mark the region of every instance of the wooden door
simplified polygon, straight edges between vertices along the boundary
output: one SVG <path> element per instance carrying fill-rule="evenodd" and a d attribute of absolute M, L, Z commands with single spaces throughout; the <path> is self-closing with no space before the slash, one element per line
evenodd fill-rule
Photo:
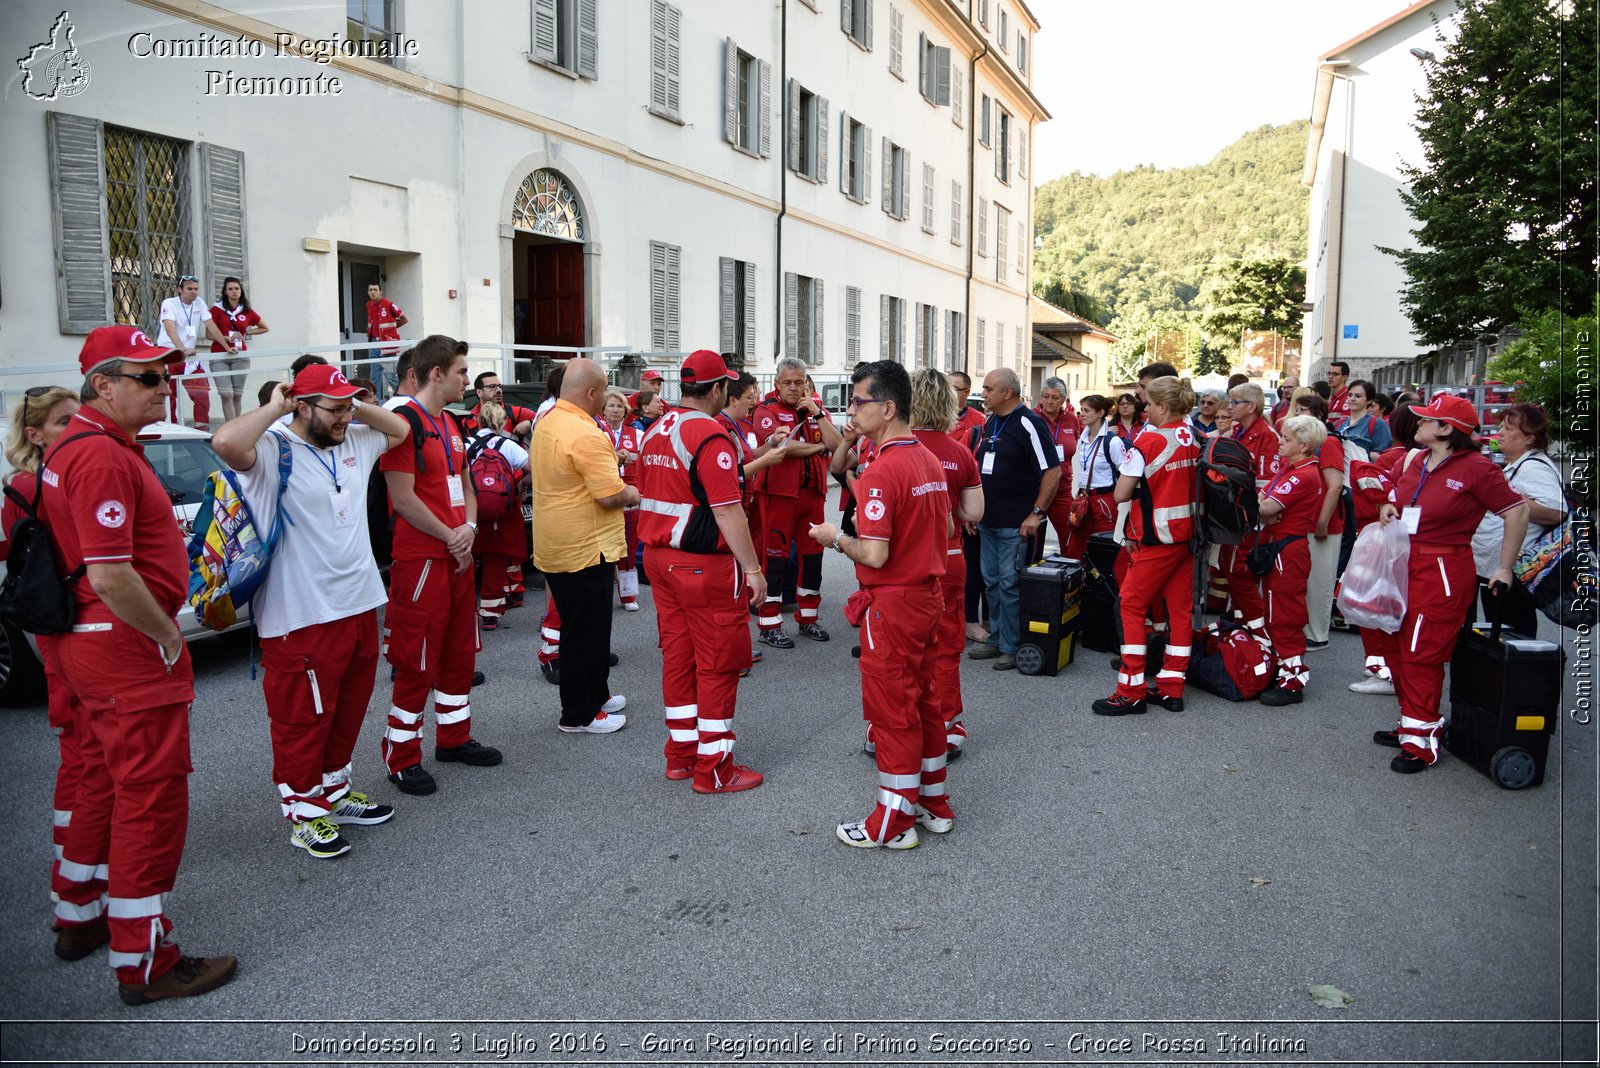
<path fill-rule="evenodd" d="M 568 242 L 531 244 L 528 251 L 528 314 L 522 343 L 544 345 L 581 347 L 585 345 L 584 312 L 585 307 L 582 244 Z"/>

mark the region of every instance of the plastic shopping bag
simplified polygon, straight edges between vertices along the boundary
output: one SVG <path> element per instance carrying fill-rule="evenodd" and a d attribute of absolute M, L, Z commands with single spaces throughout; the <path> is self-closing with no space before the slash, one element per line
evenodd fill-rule
<path fill-rule="evenodd" d="M 1353 625 L 1395 633 L 1399 628 L 1405 611 L 1408 589 L 1409 537 L 1403 524 L 1397 521 L 1387 524 L 1373 523 L 1363 530 L 1354 543 L 1337 600 L 1344 618 Z"/>

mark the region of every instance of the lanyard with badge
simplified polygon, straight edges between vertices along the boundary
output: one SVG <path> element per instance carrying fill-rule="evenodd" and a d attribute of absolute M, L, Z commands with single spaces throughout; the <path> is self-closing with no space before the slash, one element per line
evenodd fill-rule
<path fill-rule="evenodd" d="M 1011 418 L 1015 415 L 1016 408 L 1002 419 L 998 421 L 995 432 L 987 438 L 989 447 L 984 456 L 981 469 L 981 474 L 990 475 L 994 473 L 995 459 L 1000 438 Z"/>
<path fill-rule="evenodd" d="M 328 475 L 334 488 L 328 494 L 333 521 L 336 528 L 348 528 L 354 524 L 354 512 L 351 505 L 355 495 L 345 493 L 338 475 L 339 458 L 337 448 L 329 451 L 329 455 L 325 458 L 322 451 L 304 442 L 295 441 L 314 457 L 319 465 Z"/>
<path fill-rule="evenodd" d="M 462 476 L 454 469 L 453 454 L 450 441 L 443 436 L 441 428 L 431 415 L 420 404 L 415 406 L 423 418 L 427 420 L 435 436 L 440 442 L 449 473 L 446 480 L 450 507 L 464 507 L 465 502 Z"/>
<path fill-rule="evenodd" d="M 1424 457 L 1421 463 L 1421 471 L 1417 487 L 1409 505 L 1402 510 L 1401 520 L 1408 534 L 1414 536 L 1419 533 L 1421 508 L 1417 506 L 1417 502 L 1430 476 L 1451 459 L 1455 454 L 1451 453 L 1430 472 L 1428 461 L 1431 457 Z"/>

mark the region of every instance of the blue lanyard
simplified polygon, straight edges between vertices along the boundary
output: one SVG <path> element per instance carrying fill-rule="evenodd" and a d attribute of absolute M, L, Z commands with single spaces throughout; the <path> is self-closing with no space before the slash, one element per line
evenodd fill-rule
<path fill-rule="evenodd" d="M 332 459 L 325 460 L 320 450 L 304 442 L 296 441 L 295 444 L 299 444 L 314 456 L 320 465 L 328 474 L 334 486 L 336 493 L 342 493 L 342 488 L 337 473 L 337 450 L 332 451 Z"/>
<path fill-rule="evenodd" d="M 443 438 L 442 432 L 438 424 L 422 405 L 416 404 L 416 408 L 423 418 L 427 420 L 435 435 L 439 440 L 445 456 L 449 472 L 452 477 L 456 474 L 453 462 L 453 454 L 449 441 Z"/>
<path fill-rule="evenodd" d="M 1428 464 L 1428 460 L 1426 456 L 1421 462 L 1421 473 L 1417 488 L 1409 504 L 1414 507 L 1431 473 Z M 1453 453 L 1434 468 L 1435 471 L 1453 458 Z"/>
<path fill-rule="evenodd" d="M 1015 414 L 1018 409 L 1013 409 L 1013 411 L 1007 414 L 1003 420 L 1000 420 L 994 434 L 988 437 L 988 441 L 991 449 L 997 451 L 1000 437 L 1009 421 Z"/>

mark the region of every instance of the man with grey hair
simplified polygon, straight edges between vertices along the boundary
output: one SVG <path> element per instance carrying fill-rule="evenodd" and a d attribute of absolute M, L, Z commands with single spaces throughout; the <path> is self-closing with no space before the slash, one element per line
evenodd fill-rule
<path fill-rule="evenodd" d="M 56 879 L 57 957 L 75 961 L 110 941 L 109 963 L 116 973 L 121 1001 L 129 1005 L 202 994 L 229 981 L 237 970 L 235 957 L 184 957 L 171 937 L 172 923 L 164 916 L 164 899 L 173 889 L 185 842 L 190 771 L 189 712 L 194 695 L 192 666 L 176 616 L 188 593 L 188 564 L 183 535 L 173 522 L 171 499 L 137 444 L 138 431 L 162 418 L 171 391 L 170 366 L 185 353 L 176 345 L 155 345 L 133 326 L 103 326 L 91 332 L 80 353 L 85 403 L 46 455 L 40 474 L 42 508 L 60 569 L 79 580 L 70 585 L 77 621 L 54 640 L 63 676 L 70 679 L 81 710 L 82 778 Z"/>
<path fill-rule="evenodd" d="M 1020 381 L 1016 373 L 1006 367 L 989 371 L 983 383 L 984 401 L 990 412 L 979 442 L 976 457 L 984 487 L 985 513 L 979 528 L 981 563 L 993 628 L 988 640 L 967 653 L 972 659 L 993 659 L 995 670 L 1013 670 L 1019 638 L 1019 565 L 1025 564 L 1020 555 L 1035 537 L 1059 486 L 1062 462 L 1051 442 L 1051 430 L 1041 417 L 1022 403 Z"/>
<path fill-rule="evenodd" d="M 842 441 L 829 416 L 806 387 L 807 363 L 792 356 L 777 362 L 775 388 L 752 413 L 758 447 L 788 439 L 783 460 L 759 472 L 757 484 L 765 530 L 765 569 L 768 593 L 759 608 L 758 640 L 774 648 L 794 648 L 794 641 L 782 631 L 781 605 L 789 564 L 791 543 L 798 546 L 799 574 L 796 581 L 796 621 L 800 634 L 820 643 L 831 638 L 818 622 L 823 547 L 808 535 L 811 527 L 823 522 L 829 459 Z"/>
<path fill-rule="evenodd" d="M 1217 428 L 1216 419 L 1218 408 L 1224 396 L 1221 390 L 1207 389 L 1198 392 L 1196 410 L 1190 415 L 1189 420 L 1192 427 L 1198 436 L 1210 436 L 1216 433 Z"/>

